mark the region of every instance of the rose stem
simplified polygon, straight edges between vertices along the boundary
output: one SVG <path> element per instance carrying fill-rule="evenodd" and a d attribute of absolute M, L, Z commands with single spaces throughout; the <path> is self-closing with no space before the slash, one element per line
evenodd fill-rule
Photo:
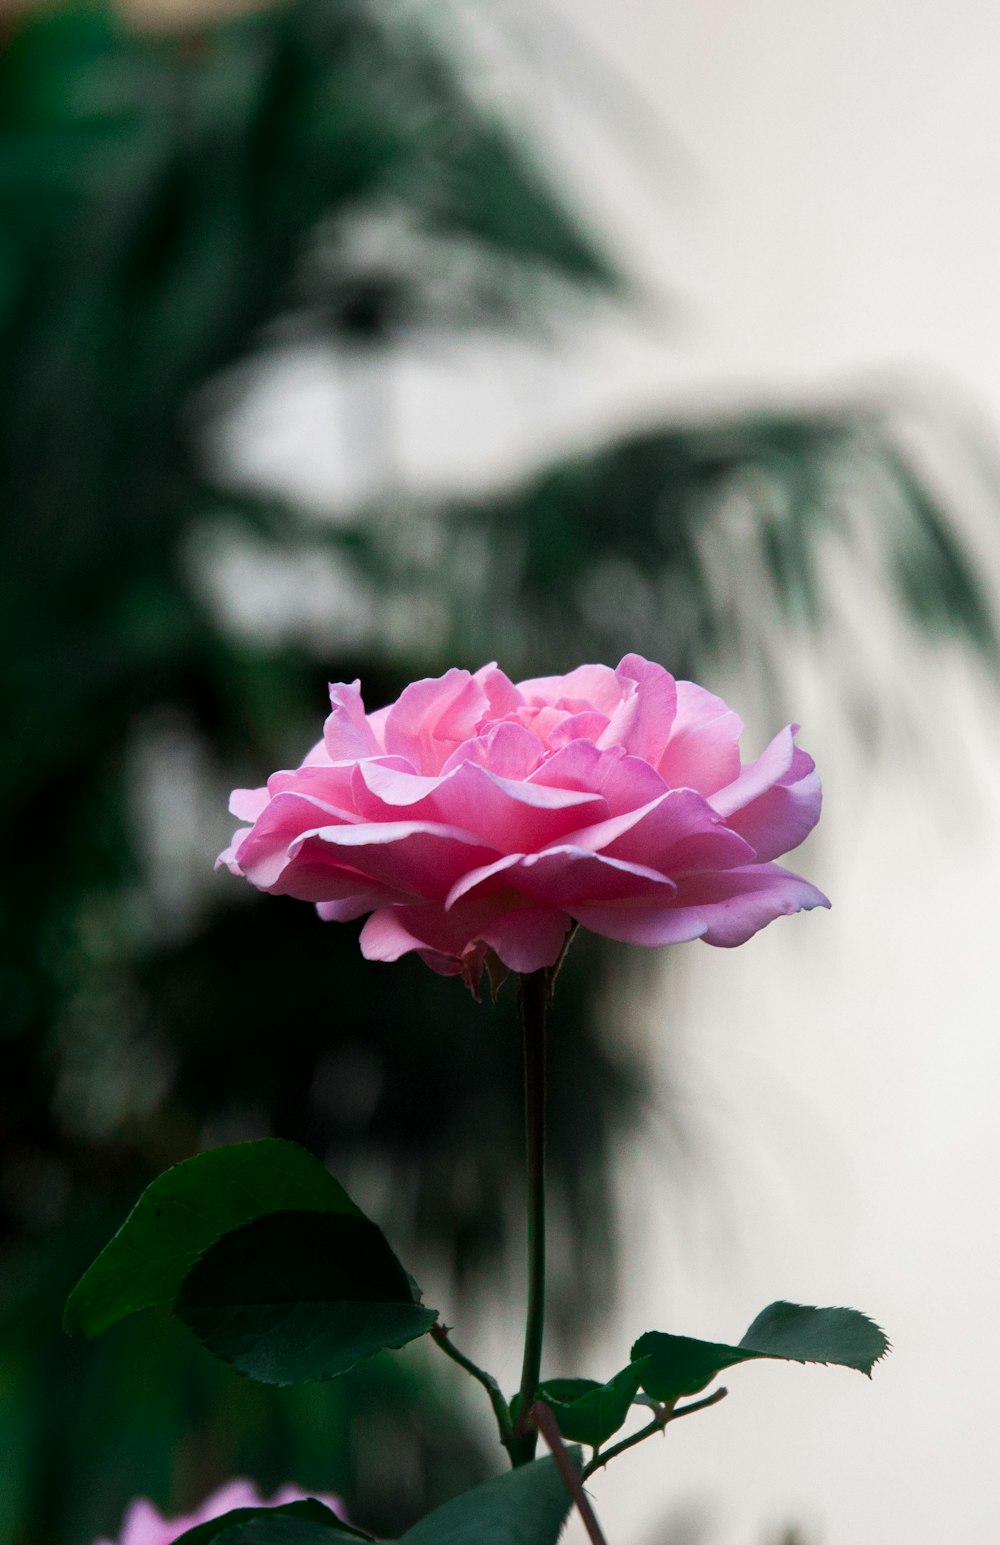
<path fill-rule="evenodd" d="M 515 1429 L 516 1446 L 510 1450 L 515 1466 L 533 1460 L 538 1439 L 531 1415 L 539 1383 L 544 1324 L 545 1264 L 545 1148 L 546 1016 L 551 994 L 552 968 L 543 968 L 523 977 L 519 997 L 523 1028 L 528 1224 L 528 1298 L 518 1417 Z"/>
<path fill-rule="evenodd" d="M 606 1545 L 606 1541 L 587 1495 L 583 1488 L 582 1477 L 574 1464 L 563 1440 L 553 1413 L 542 1401 L 536 1401 L 532 1413 L 536 1426 L 545 1438 L 561 1476 L 574 1501 L 592 1545 Z"/>

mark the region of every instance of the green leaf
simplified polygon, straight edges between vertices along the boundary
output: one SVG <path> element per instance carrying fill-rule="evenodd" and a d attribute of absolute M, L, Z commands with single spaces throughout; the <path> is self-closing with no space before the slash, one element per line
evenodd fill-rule
<path fill-rule="evenodd" d="M 624 1424 L 638 1391 L 645 1364 L 632 1362 L 604 1384 L 586 1378 L 545 1380 L 539 1387 L 538 1396 L 551 1409 L 563 1437 L 597 1449 Z M 511 1405 L 512 1420 L 516 1422 L 519 1411 L 519 1396 L 515 1395 Z"/>
<path fill-rule="evenodd" d="M 888 1351 L 890 1345 L 883 1331 L 862 1312 L 842 1307 L 817 1308 L 778 1301 L 769 1306 L 758 1315 L 741 1340 L 740 1346 L 759 1354 L 795 1361 L 842 1365 L 870 1375 L 873 1367 Z"/>
<path fill-rule="evenodd" d="M 641 1380 L 643 1388 L 659 1402 L 669 1402 L 685 1395 L 692 1395 L 705 1388 L 717 1373 L 728 1367 L 761 1355 L 736 1347 L 653 1331 L 640 1336 L 632 1348 L 632 1358 L 643 1357 L 646 1361 L 646 1368 Z"/>
<path fill-rule="evenodd" d="M 551 1456 L 515 1468 L 450 1500 L 423 1518 L 404 1535 L 397 1545 L 556 1545 L 571 1504 L 571 1496 Z M 575 1465 L 580 1463 L 580 1450 L 570 1450 Z"/>
<path fill-rule="evenodd" d="M 313 1497 L 274 1508 L 239 1508 L 194 1527 L 178 1538 L 176 1545 L 269 1545 L 324 1545 L 335 1545 L 338 1540 L 372 1541 L 372 1536 L 345 1523 Z"/>
<path fill-rule="evenodd" d="M 631 1357 L 649 1359 L 640 1379 L 643 1389 L 657 1400 L 666 1403 L 699 1392 L 723 1369 L 746 1361 L 764 1358 L 803 1362 L 830 1363 L 853 1368 L 870 1375 L 874 1363 L 889 1350 L 889 1342 L 877 1325 L 858 1311 L 841 1308 L 819 1308 L 775 1302 L 759 1314 L 738 1345 L 720 1344 L 658 1332 L 647 1332 L 634 1343 Z"/>
<path fill-rule="evenodd" d="M 132 1313 L 155 1305 L 172 1304 L 184 1278 L 199 1256 L 224 1234 L 260 1216 L 281 1209 L 311 1210 L 361 1217 L 359 1210 L 318 1160 L 294 1143 L 271 1138 L 212 1150 L 175 1165 L 149 1184 L 124 1224 L 70 1293 L 64 1312 L 64 1329 L 94 1337 Z"/>
<path fill-rule="evenodd" d="M 283 1385 L 335 1378 L 378 1350 L 401 1347 L 427 1331 L 437 1318 L 436 1311 L 418 1305 L 411 1281 L 375 1224 L 361 1215 L 286 1211 L 263 1216 L 218 1239 L 193 1266 L 178 1292 L 174 1310 L 212 1353 L 261 1383 Z"/>

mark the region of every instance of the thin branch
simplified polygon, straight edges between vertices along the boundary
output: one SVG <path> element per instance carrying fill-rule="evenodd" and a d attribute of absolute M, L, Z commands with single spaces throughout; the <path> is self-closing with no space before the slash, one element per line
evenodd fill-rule
<path fill-rule="evenodd" d="M 646 1426 L 594 1457 L 584 1468 L 581 1479 L 586 1480 L 597 1470 L 604 1467 L 609 1461 L 653 1435 L 663 1432 L 669 1423 L 679 1418 L 713 1406 L 728 1395 L 727 1387 L 720 1387 L 710 1395 L 681 1407 L 675 1407 L 672 1403 L 661 1406 L 652 1420 Z"/>
<path fill-rule="evenodd" d="M 481 1384 L 488 1394 L 497 1423 L 501 1443 L 508 1448 L 513 1437 L 513 1427 L 508 1404 L 495 1378 L 460 1351 L 450 1339 L 449 1328 L 439 1323 L 431 1327 L 430 1336 L 446 1355 Z"/>
<path fill-rule="evenodd" d="M 580 1515 L 592 1545 L 607 1545 L 606 1541 L 582 1483 L 586 1470 L 582 1475 L 574 1464 L 561 1435 L 555 1418 L 550 1409 L 541 1401 L 536 1401 L 531 1410 L 532 1419 L 546 1441 L 558 1469 Z"/>
<path fill-rule="evenodd" d="M 710 1407 L 718 1403 L 727 1396 L 729 1390 L 725 1387 L 720 1387 L 711 1394 L 699 1400 L 674 1409 L 669 1419 L 672 1421 Z"/>

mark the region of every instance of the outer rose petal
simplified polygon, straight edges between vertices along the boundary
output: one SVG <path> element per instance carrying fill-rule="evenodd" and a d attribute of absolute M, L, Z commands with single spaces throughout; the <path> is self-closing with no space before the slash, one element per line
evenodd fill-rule
<path fill-rule="evenodd" d="M 754 849 L 759 860 L 768 861 L 796 848 L 814 828 L 820 816 L 822 797 L 821 785 L 810 758 L 797 750 L 788 782 L 779 783 L 729 818 L 727 826 L 747 839 Z"/>
<path fill-rule="evenodd" d="M 791 770 L 795 751 L 794 736 L 798 726 L 791 725 L 779 732 L 756 760 L 745 765 L 734 780 L 714 793 L 711 798 L 712 806 L 727 820 L 738 811 L 745 809 L 749 804 L 785 778 Z"/>
<path fill-rule="evenodd" d="M 615 859 L 578 847 L 561 845 L 537 854 L 515 855 L 506 857 L 463 876 L 450 891 L 446 904 L 449 908 L 464 897 L 489 895 L 512 889 L 538 903 L 567 910 L 578 900 L 600 902 L 630 898 L 656 898 L 663 906 L 675 895 L 677 887 L 673 881 L 656 871 Z"/>
<path fill-rule="evenodd" d="M 512 909 L 487 918 L 467 913 L 442 919 L 435 908 L 427 907 L 390 908 L 373 913 L 363 928 L 360 941 L 365 959 L 393 961 L 414 950 L 440 974 L 457 974 L 479 945 L 491 947 L 509 969 L 526 973 L 557 962 L 571 919 L 562 911 L 534 908 Z"/>
<path fill-rule="evenodd" d="M 728 948 L 744 942 L 776 917 L 819 906 L 830 907 L 827 898 L 810 883 L 776 865 L 769 864 L 730 870 L 719 874 L 695 876 L 679 885 L 675 905 L 659 913 L 633 904 L 605 907 L 588 905 L 573 908 L 573 914 L 585 927 L 612 938 L 643 945 L 657 946 L 700 938 L 711 944 Z"/>
<path fill-rule="evenodd" d="M 236 789 L 231 792 L 229 803 L 229 810 L 238 820 L 253 823 L 261 816 L 269 801 L 269 791 L 267 787 L 253 789 Z"/>
<path fill-rule="evenodd" d="M 303 856 L 315 864 L 328 851 L 332 863 L 354 868 L 365 881 L 372 880 L 411 897 L 442 900 L 460 875 L 497 855 L 496 850 L 467 831 L 441 824 L 416 821 L 402 821 L 319 827 L 297 838 L 288 852 L 291 862 Z M 290 888 L 294 876 L 283 876 L 287 894 L 295 894 Z"/>

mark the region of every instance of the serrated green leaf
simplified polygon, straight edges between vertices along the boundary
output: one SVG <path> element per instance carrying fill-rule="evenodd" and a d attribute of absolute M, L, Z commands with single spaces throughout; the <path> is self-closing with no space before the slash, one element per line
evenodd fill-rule
<path fill-rule="evenodd" d="M 883 1331 L 861 1311 L 840 1307 L 817 1308 L 779 1301 L 770 1305 L 759 1314 L 740 1341 L 740 1346 L 764 1355 L 796 1361 L 835 1364 L 852 1368 L 869 1375 L 873 1367 L 889 1350 L 889 1342 Z"/>
<path fill-rule="evenodd" d="M 283 1385 L 335 1378 L 378 1350 L 400 1347 L 427 1331 L 438 1316 L 416 1302 L 412 1283 L 376 1225 L 361 1215 L 287 1211 L 262 1216 L 218 1239 L 193 1266 L 178 1291 L 174 1311 L 212 1353 L 261 1383 Z"/>
<path fill-rule="evenodd" d="M 97 1336 L 128 1315 L 156 1305 L 172 1304 L 182 1281 L 200 1255 L 226 1233 L 264 1214 L 287 1209 L 318 1211 L 358 1217 L 363 1216 L 344 1190 L 319 1161 L 293 1142 L 265 1139 L 211 1150 L 171 1167 L 148 1186 L 125 1222 L 70 1293 L 64 1312 L 64 1330 Z"/>
<path fill-rule="evenodd" d="M 543 1382 L 538 1388 L 538 1396 L 551 1409 L 563 1438 L 597 1449 L 624 1424 L 639 1388 L 644 1365 L 640 1362 L 629 1364 L 606 1383 L 584 1378 L 551 1379 Z M 519 1396 L 515 1395 L 511 1403 L 511 1417 L 515 1423 L 519 1412 Z"/>
<path fill-rule="evenodd" d="M 764 1358 L 789 1361 L 837 1364 L 869 1374 L 874 1363 L 888 1350 L 888 1341 L 879 1328 L 859 1311 L 835 1308 L 819 1308 L 776 1302 L 760 1313 L 738 1345 L 715 1343 L 658 1332 L 646 1332 L 633 1345 L 632 1358 L 648 1358 L 640 1383 L 647 1393 L 663 1403 L 702 1391 L 720 1371 L 743 1362 Z"/>
<path fill-rule="evenodd" d="M 556 1545 L 571 1504 L 571 1496 L 551 1456 L 525 1464 L 470 1490 L 434 1510 L 404 1534 L 398 1545 Z M 579 1466 L 580 1450 L 570 1449 L 573 1462 Z"/>
<path fill-rule="evenodd" d="M 178 1538 L 174 1545 L 243 1545 L 335 1545 L 338 1540 L 372 1541 L 372 1536 L 347 1524 L 313 1497 L 274 1508 L 239 1508 L 194 1527 Z"/>

